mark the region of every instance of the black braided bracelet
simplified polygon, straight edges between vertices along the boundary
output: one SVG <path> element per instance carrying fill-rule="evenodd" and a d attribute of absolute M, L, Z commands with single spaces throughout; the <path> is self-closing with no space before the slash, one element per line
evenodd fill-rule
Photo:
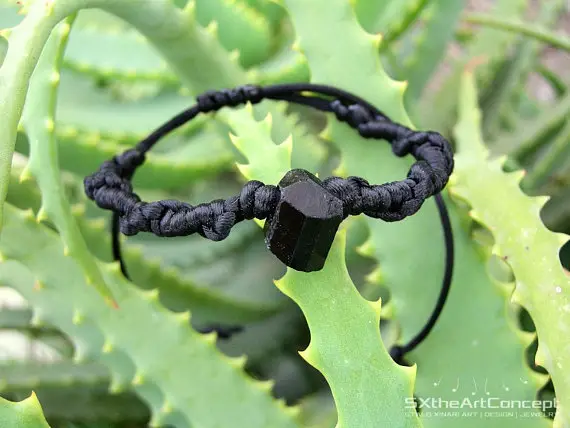
<path fill-rule="evenodd" d="M 121 261 L 117 229 L 127 236 L 147 231 L 162 237 L 185 236 L 197 233 L 213 241 L 225 240 L 234 225 L 246 219 L 265 219 L 266 246 L 285 264 L 294 269 L 308 272 L 322 269 L 340 223 L 348 216 L 363 214 L 389 222 L 401 220 L 416 213 L 428 197 L 435 196 L 443 227 L 446 246 L 446 266 L 442 289 L 436 310 L 421 333 L 408 346 L 393 348 L 393 355 L 397 358 L 418 344 L 433 326 L 445 301 L 451 280 L 453 260 L 453 244 L 451 228 L 444 202 L 439 193 L 446 185 L 454 167 L 453 153 L 447 140 L 437 132 L 419 132 L 394 122 L 372 105 L 359 97 L 334 87 L 305 83 L 266 86 L 246 85 L 238 88 L 207 92 L 197 97 L 196 104 L 168 121 L 131 149 L 103 163 L 99 170 L 84 180 L 85 192 L 99 207 L 114 211 L 114 255 Z M 281 100 L 312 107 L 321 111 L 334 113 L 339 121 L 345 122 L 365 138 L 384 140 L 390 142 L 394 154 L 400 157 L 410 154 L 417 160 L 411 167 L 405 180 L 378 185 L 370 185 L 365 179 L 358 177 L 332 177 L 321 180 L 305 170 L 290 170 L 277 186 L 253 180 L 246 183 L 239 195 L 195 206 L 175 200 L 144 202 L 133 191 L 131 181 L 136 169 L 144 162 L 146 153 L 165 135 L 201 114 L 249 103 L 256 104 L 264 99 Z"/>

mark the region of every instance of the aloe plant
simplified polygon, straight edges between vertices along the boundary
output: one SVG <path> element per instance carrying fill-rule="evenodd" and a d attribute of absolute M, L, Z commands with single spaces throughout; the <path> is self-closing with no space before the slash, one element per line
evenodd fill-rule
<path fill-rule="evenodd" d="M 562 70 L 546 67 L 539 57 L 545 45 L 561 52 L 569 51 L 569 38 L 551 28 L 565 1 L 540 2 L 537 23 L 524 21 L 530 0 L 498 0 L 487 14 L 468 12 L 466 2 L 442 0 L 278 0 L 49 0 L 0 2 L 0 284 L 17 290 L 29 304 L 25 309 L 0 309 L 0 325 L 52 345 L 60 354 L 59 362 L 9 361 L 0 366 L 0 425 L 30 427 L 78 423 L 110 423 L 114 426 L 375 428 L 380 427 L 570 427 L 570 287 L 563 247 L 568 238 L 560 232 L 570 232 L 570 211 L 564 202 L 570 181 L 568 83 Z M 430 199 L 416 215 L 396 224 L 358 217 L 345 220 L 322 270 L 309 274 L 285 268 L 265 249 L 261 222 L 238 226 L 227 240 L 215 244 L 196 237 L 161 239 L 145 234 L 123 240 L 123 256 L 132 279 L 125 278 L 111 253 L 108 216 L 85 198 L 81 181 L 104 161 L 127 149 L 194 100 L 203 91 L 253 83 L 264 84 L 302 81 L 334 85 L 366 98 L 397 122 L 441 132 L 455 145 L 456 170 L 443 194 L 455 233 L 455 270 L 449 298 L 431 334 L 406 357 L 411 367 L 396 364 L 388 354 L 392 345 L 406 343 L 425 324 L 436 302 L 443 273 L 444 242 L 435 204 Z M 138 193 L 146 200 L 178 199 L 196 203 L 235 194 L 245 179 L 276 184 L 290 168 L 304 168 L 321 175 L 359 175 L 376 184 L 404 178 L 412 160 L 395 158 L 386 142 L 365 140 L 335 118 L 270 101 L 199 117 L 158 144 L 133 180 Z M 548 104 L 534 98 L 527 82 L 533 72 L 542 75 L 556 96 Z M 244 327 L 227 340 L 201 330 L 212 323 Z M 461 44 L 461 57 L 446 56 L 450 44 Z M 445 62 L 450 75 L 442 79 L 441 65 Z"/>
<path fill-rule="evenodd" d="M 41 406 L 34 393 L 29 398 L 18 403 L 12 403 L 2 398 L 0 402 L 0 407 L 1 411 L 0 416 L 0 421 L 6 426 L 35 427 L 49 427 L 43 415 Z"/>

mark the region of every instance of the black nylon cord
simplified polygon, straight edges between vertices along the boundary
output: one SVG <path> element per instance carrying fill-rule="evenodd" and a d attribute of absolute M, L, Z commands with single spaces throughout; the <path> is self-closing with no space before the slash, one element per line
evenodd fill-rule
<path fill-rule="evenodd" d="M 445 203 L 441 194 L 436 194 L 435 199 L 443 230 L 445 246 L 445 263 L 444 274 L 440 291 L 436 304 L 427 322 L 422 328 L 409 342 L 404 345 L 394 345 L 390 350 L 391 357 L 398 363 L 402 365 L 406 365 L 405 355 L 417 347 L 427 337 L 434 327 L 442 311 L 448 297 L 453 275 L 454 257 L 454 245 L 452 228 L 448 212 Z"/>
<path fill-rule="evenodd" d="M 200 114 L 216 111 L 224 107 L 233 107 L 249 102 L 254 104 L 266 99 L 292 102 L 335 114 L 338 120 L 346 123 L 357 131 L 364 138 L 384 139 L 391 144 L 394 154 L 401 157 L 411 153 L 417 160 L 404 180 L 380 185 L 370 185 L 365 179 L 358 177 L 331 177 L 323 180 L 323 186 L 343 202 L 344 217 L 363 214 L 386 221 L 398 221 L 417 212 L 425 200 L 431 196 L 435 197 L 443 229 L 446 248 L 445 271 L 439 298 L 429 320 L 419 333 L 408 344 L 392 347 L 391 354 L 397 362 L 403 363 L 403 356 L 422 342 L 433 328 L 445 303 L 451 283 L 453 267 L 453 239 L 451 226 L 445 204 L 439 192 L 444 188 L 453 169 L 453 155 L 449 144 L 440 134 L 433 132 L 419 132 L 393 122 L 377 108 L 355 95 L 334 87 L 307 83 L 260 86 L 247 85 L 233 89 L 207 92 L 197 97 L 196 104 L 176 116 L 158 128 L 133 148 L 103 163 L 99 170 L 84 180 L 86 195 L 102 208 L 112 210 L 113 256 L 120 262 L 122 272 L 128 277 L 120 249 L 119 231 L 126 235 L 133 235 L 142 232 L 151 232 L 159 236 L 185 236 L 196 233 L 215 241 L 224 240 L 234 225 L 246 219 L 265 219 L 272 214 L 280 198 L 280 188 L 254 180 L 245 184 L 239 195 L 195 206 L 172 200 L 144 203 L 132 190 L 131 179 L 137 167 L 144 162 L 145 154 L 163 137 Z"/>

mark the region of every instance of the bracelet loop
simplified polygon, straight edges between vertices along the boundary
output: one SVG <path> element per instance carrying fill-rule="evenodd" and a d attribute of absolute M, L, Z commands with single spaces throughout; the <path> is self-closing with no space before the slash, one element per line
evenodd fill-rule
<path fill-rule="evenodd" d="M 329 206 L 320 206 L 320 212 L 314 211 L 310 200 L 304 200 L 298 192 L 294 192 L 295 208 L 303 215 L 298 220 L 314 229 L 312 235 L 291 226 L 272 236 L 281 236 L 281 242 L 273 243 L 271 238 L 267 238 L 268 247 L 287 265 L 298 270 L 309 271 L 321 269 L 340 222 L 348 216 L 363 214 L 389 222 L 401 220 L 416 213 L 426 199 L 440 192 L 445 186 L 453 169 L 453 156 L 449 143 L 437 132 L 418 132 L 393 122 L 365 101 L 338 89 L 321 85 L 305 84 L 265 86 L 246 85 L 238 88 L 207 92 L 197 97 L 196 104 L 172 119 L 135 147 L 103 163 L 99 170 L 84 180 L 86 195 L 102 208 L 114 211 L 120 218 L 120 231 L 126 235 L 134 235 L 140 232 L 150 232 L 158 236 L 185 236 L 197 233 L 210 240 L 219 241 L 226 238 L 234 225 L 246 219 L 258 218 L 272 220 L 285 198 L 283 179 L 279 186 L 269 185 L 254 180 L 245 184 L 239 195 L 194 206 L 183 202 L 171 200 L 144 202 L 133 192 L 131 179 L 135 171 L 145 161 L 145 154 L 163 136 L 202 113 L 216 111 L 226 106 L 233 107 L 249 102 L 258 103 L 265 98 L 292 102 L 313 107 L 326 112 L 333 112 L 339 121 L 345 122 L 365 138 L 386 140 L 391 143 L 394 154 L 400 157 L 410 154 L 416 159 L 404 180 L 373 186 L 361 177 L 331 177 L 321 181 L 306 171 L 285 177 L 286 182 L 294 176 L 314 187 L 304 187 L 304 191 L 311 191 L 313 196 L 327 199 Z M 320 255 L 319 262 L 310 263 L 310 256 L 318 248 Z M 339 215 L 326 211 L 339 200 Z M 266 222 L 282 229 L 289 220 Z M 289 204 L 288 214 L 281 210 L 279 217 L 290 215 L 293 205 Z M 304 252 L 294 255 L 303 246 Z M 319 227 L 313 219 L 320 219 Z M 289 246 L 282 241 L 286 236 Z M 322 228 L 326 223 L 327 233 Z"/>
<path fill-rule="evenodd" d="M 454 165 L 452 150 L 447 140 L 437 132 L 418 132 L 394 122 L 368 102 L 348 92 L 329 86 L 305 83 L 264 86 L 246 85 L 238 88 L 207 92 L 197 97 L 197 103 L 168 121 L 131 149 L 103 163 L 99 170 L 84 179 L 85 192 L 99 207 L 113 211 L 113 255 L 120 263 L 122 272 L 128 277 L 120 252 L 119 230 L 127 236 L 147 231 L 159 236 L 183 236 L 197 233 L 213 241 L 225 240 L 234 225 L 246 219 L 266 219 L 265 230 L 267 247 L 285 264 L 295 269 L 309 272 L 322 269 L 339 224 L 348 216 L 363 214 L 389 222 L 401 220 L 417 212 L 428 197 L 434 196 L 443 228 L 446 251 L 444 272 L 441 289 L 435 308 L 421 331 L 406 344 L 393 346 L 390 353 L 397 363 L 405 364 L 404 356 L 424 340 L 435 325 L 448 296 L 453 274 L 454 248 L 451 223 L 441 193 L 448 181 Z M 277 186 L 251 180 L 244 185 L 239 195 L 194 206 L 175 200 L 144 202 L 133 192 L 131 180 L 137 168 L 144 163 L 146 152 L 164 136 L 200 114 L 216 111 L 226 106 L 233 107 L 249 102 L 255 105 L 264 99 L 287 101 L 334 113 L 338 120 L 346 123 L 365 138 L 386 140 L 391 144 L 393 153 L 400 158 L 410 154 L 416 159 L 404 180 L 374 186 L 361 177 L 330 177 L 321 181 L 306 170 L 290 170 Z M 236 331 L 214 327 L 222 336 Z"/>

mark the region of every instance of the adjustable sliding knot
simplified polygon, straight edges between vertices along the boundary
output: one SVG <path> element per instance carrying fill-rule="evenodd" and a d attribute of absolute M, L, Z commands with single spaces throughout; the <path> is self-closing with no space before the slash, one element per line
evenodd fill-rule
<path fill-rule="evenodd" d="M 108 161 L 104 162 L 101 166 L 98 171 L 84 179 L 84 186 L 86 194 L 90 199 L 97 201 L 98 206 L 104 209 L 119 210 L 123 212 L 132 204 L 139 201 L 138 196 L 132 193 L 132 184 L 130 180 L 132 175 L 138 166 L 142 165 L 145 159 L 145 153 L 141 152 L 136 149 L 130 149 Z"/>
<path fill-rule="evenodd" d="M 233 107 L 250 102 L 253 104 L 258 103 L 264 99 L 262 87 L 251 85 L 245 85 L 237 88 L 211 91 L 206 92 L 196 98 L 199 111 L 203 113 L 207 113 L 212 111 L 216 111 L 225 106 Z"/>
<path fill-rule="evenodd" d="M 334 112 L 336 117 L 339 121 L 348 123 L 353 128 L 357 128 L 359 125 L 370 122 L 374 118 L 374 114 L 366 109 L 365 107 L 358 104 L 351 104 L 347 106 L 341 101 L 337 99 L 331 102 L 330 105 L 331 111 Z"/>

